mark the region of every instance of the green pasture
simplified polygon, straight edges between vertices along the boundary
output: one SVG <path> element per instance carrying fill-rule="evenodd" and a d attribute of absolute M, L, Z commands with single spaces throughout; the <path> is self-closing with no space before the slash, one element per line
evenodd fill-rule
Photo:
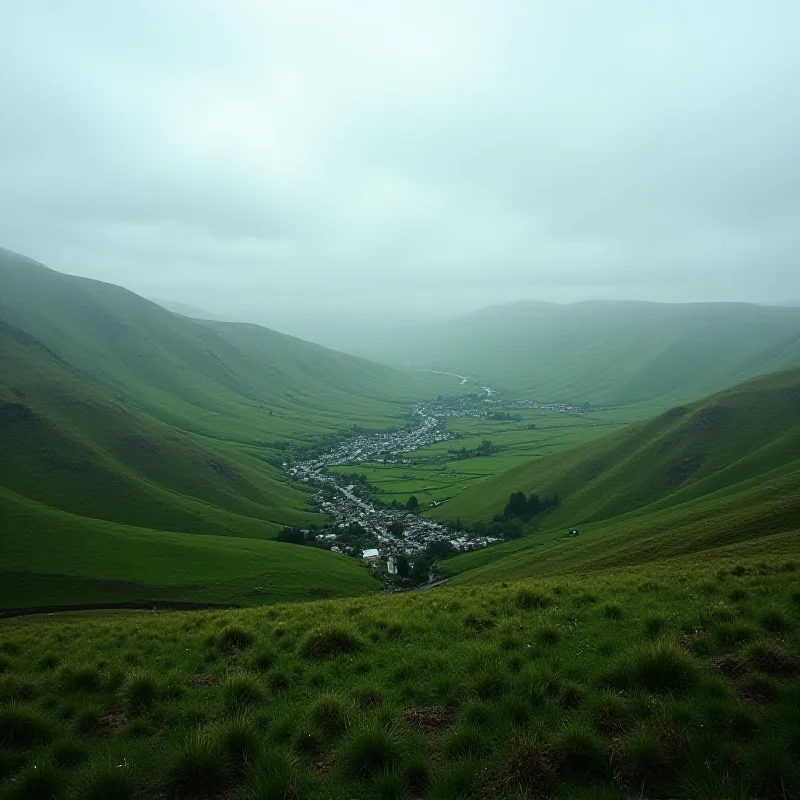
<path fill-rule="evenodd" d="M 176 602 L 248 605 L 323 596 L 337 596 L 376 592 L 380 588 L 367 567 L 357 560 L 318 549 L 250 538 L 169 532 L 124 525 L 82 517 L 45 507 L 0 488 L 0 515 L 5 531 L 16 535 L 4 535 L 0 568 L 0 609 L 79 604 L 154 603 Z"/>
<path fill-rule="evenodd" d="M 484 418 L 452 418 L 447 420 L 447 430 L 458 438 L 432 444 L 405 455 L 408 464 L 368 464 L 338 467 L 333 470 L 342 474 L 365 474 L 381 502 L 390 503 L 395 499 L 404 503 L 413 493 L 423 505 L 436 501 L 441 503 L 477 486 L 490 477 L 543 457 L 601 437 L 648 413 L 646 408 L 622 408 L 582 414 L 509 409 L 498 403 L 492 410 L 508 410 L 521 416 L 521 421 L 495 421 Z M 459 459 L 456 452 L 464 448 L 472 452 L 485 440 L 490 440 L 498 452 L 489 455 Z M 448 518 L 446 505 L 432 512 L 434 516 Z"/>

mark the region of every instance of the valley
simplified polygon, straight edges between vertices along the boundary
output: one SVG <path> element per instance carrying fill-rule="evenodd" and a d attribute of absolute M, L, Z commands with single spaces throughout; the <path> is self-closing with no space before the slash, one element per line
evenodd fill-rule
<path fill-rule="evenodd" d="M 463 528 L 448 512 L 446 491 L 454 488 L 453 478 L 460 483 L 458 493 L 514 464 L 600 436 L 624 424 L 627 416 L 636 416 L 637 411 L 609 411 L 533 401 L 504 399 L 489 387 L 480 387 L 480 391 L 415 405 L 412 412 L 419 424 L 391 433 L 358 434 L 308 460 L 284 463 L 288 477 L 316 487 L 316 508 L 334 520 L 334 524 L 312 532 L 316 543 L 358 558 L 369 550 L 373 566 L 385 565 L 389 558 L 421 556 L 433 542 L 446 543 L 453 552 L 475 550 L 502 542 L 504 538 Z M 469 378 L 457 375 L 464 386 Z"/>
<path fill-rule="evenodd" d="M 188 319 L 114 286 L 58 274 L 20 256 L 0 252 L 0 618 L 0 681 L 0 796 L 2 800 L 242 797 L 248 800 L 589 797 L 790 797 L 800 785 L 797 701 L 800 684 L 800 369 L 766 370 L 796 356 L 794 317 L 753 308 L 741 309 L 740 324 L 766 318 L 761 342 L 776 358 L 734 363 L 720 326 L 716 351 L 726 369 L 697 372 L 679 336 L 667 371 L 663 354 L 648 349 L 664 334 L 663 319 L 695 312 L 658 309 L 652 330 L 598 369 L 605 378 L 573 382 L 568 373 L 585 354 L 575 341 L 563 368 L 534 366 L 483 357 L 481 349 L 391 366 L 335 352 L 256 326 Z M 491 346 L 505 353 L 506 313 Z M 439 577 L 431 591 L 401 593 Z M 429 342 L 440 352 L 447 337 Z"/>

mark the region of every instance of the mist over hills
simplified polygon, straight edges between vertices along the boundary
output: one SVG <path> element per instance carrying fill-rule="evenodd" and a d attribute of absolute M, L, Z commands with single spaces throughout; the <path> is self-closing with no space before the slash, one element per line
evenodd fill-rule
<path fill-rule="evenodd" d="M 404 357 L 432 368 L 467 374 L 507 392 L 543 401 L 613 405 L 644 403 L 660 406 L 695 399 L 750 377 L 800 364 L 800 309 L 733 303 L 668 304 L 620 301 L 590 301 L 565 305 L 525 301 L 483 309 L 409 334 L 394 341 L 391 357 Z"/>
<path fill-rule="evenodd" d="M 229 437 L 251 442 L 275 437 L 296 439 L 344 429 L 353 424 L 382 426 L 405 418 L 408 401 L 425 389 L 450 387 L 454 382 L 421 375 L 410 377 L 388 367 L 336 352 L 253 324 L 195 320 L 168 312 L 158 305 L 115 285 L 61 274 L 21 256 L 4 251 L 0 253 L 0 319 L 28 333 L 117 398 L 183 430 L 214 437 Z"/>
<path fill-rule="evenodd" d="M 172 312 L 192 319 L 205 320 L 225 321 L 224 317 L 206 309 L 197 307 L 186 303 L 161 300 L 157 298 L 147 298 L 157 304 Z"/>

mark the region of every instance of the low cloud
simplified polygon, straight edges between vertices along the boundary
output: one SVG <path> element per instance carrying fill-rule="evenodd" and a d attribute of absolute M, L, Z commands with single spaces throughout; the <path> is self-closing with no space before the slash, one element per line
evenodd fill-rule
<path fill-rule="evenodd" d="M 6 13 L 0 36 L 4 124 L 0 127 L 0 243 L 60 270 L 116 282 L 149 296 L 190 303 L 319 339 L 338 319 L 425 318 L 523 298 L 569 301 L 595 297 L 667 300 L 781 300 L 800 295 L 800 168 L 795 152 L 800 135 L 800 53 L 791 39 L 800 26 L 800 6 L 793 2 L 528 2 L 290 2 L 46 2 L 31 0 Z"/>

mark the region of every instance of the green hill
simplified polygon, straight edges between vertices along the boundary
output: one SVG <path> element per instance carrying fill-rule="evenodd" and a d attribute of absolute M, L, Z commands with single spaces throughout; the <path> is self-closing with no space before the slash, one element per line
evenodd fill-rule
<path fill-rule="evenodd" d="M 276 440 L 308 441 L 325 433 L 338 433 L 353 425 L 380 427 L 405 422 L 407 402 L 429 392 L 453 387 L 453 380 L 413 377 L 384 366 L 333 351 L 254 325 L 193 320 L 173 313 L 118 286 L 61 274 L 23 257 L 0 250 L 0 319 L 32 336 L 117 399 L 179 429 L 229 441 L 260 443 Z"/>
<path fill-rule="evenodd" d="M 447 572 L 462 572 L 491 564 L 486 577 L 555 573 L 674 557 L 796 529 L 800 506 L 800 369 L 753 379 L 701 401 L 673 409 L 581 447 L 529 462 L 485 481 L 433 512 L 437 517 L 486 520 L 501 511 L 511 492 L 520 490 L 544 495 L 558 493 L 562 503 L 529 527 L 529 534 L 517 541 L 445 562 Z M 582 533 L 573 539 L 564 535 L 574 526 Z"/>
<path fill-rule="evenodd" d="M 81 374 L 29 335 L 0 321 L 0 358 L 3 364 L 0 388 L 0 484 L 26 497 L 79 515 L 148 527 L 193 532 L 265 537 L 277 528 L 270 520 L 279 519 L 299 524 L 310 520 L 306 493 L 285 484 L 276 468 L 262 462 L 250 466 L 245 454 L 234 454 L 235 461 L 222 451 L 209 449 L 200 441 L 128 407 L 87 381 Z"/>
<path fill-rule="evenodd" d="M 0 520 L 3 526 L 2 561 L 0 568 L 0 609 L 95 604 L 189 603 L 250 605 L 318 596 L 353 595 L 376 591 L 379 587 L 367 568 L 350 558 L 309 547 L 230 536 L 197 535 L 125 525 L 73 515 L 36 503 L 0 487 Z"/>
<path fill-rule="evenodd" d="M 114 596 L 87 586 L 111 578 L 120 568 L 111 568 L 124 540 L 135 541 L 138 554 L 123 571 L 136 599 L 215 597 L 217 602 L 247 602 L 245 589 L 263 569 L 248 563 L 247 552 L 272 565 L 270 598 L 319 588 L 327 592 L 377 586 L 356 562 L 327 553 L 244 539 L 269 540 L 285 525 L 305 525 L 322 520 L 311 510 L 308 487 L 288 484 L 279 468 L 287 447 L 309 444 L 326 435 L 347 433 L 354 425 L 379 428 L 406 423 L 410 399 L 432 395 L 454 381 L 406 374 L 251 325 L 195 321 L 170 312 L 119 287 L 59 274 L 23 257 L 0 250 L 0 486 L 5 490 L 0 507 L 4 516 L 0 555 L 9 589 L 3 594 L 2 604 L 34 604 L 37 586 L 43 603 L 53 594 L 37 576 L 47 575 L 64 603 L 90 602 L 83 597 Z M 220 573 L 230 575 L 235 563 L 241 579 L 236 592 L 200 572 L 190 586 L 175 572 L 181 590 L 168 591 L 171 560 L 159 562 L 166 541 L 186 548 L 187 564 L 201 549 L 209 565 L 217 558 Z M 180 533 L 227 537 L 222 541 L 190 542 Z M 162 565 L 157 583 L 146 567 L 150 557 Z M 97 548 L 96 556 L 76 566 L 77 555 Z"/>
<path fill-rule="evenodd" d="M 607 406 L 646 403 L 659 407 L 696 399 L 756 375 L 800 365 L 800 309 L 724 303 L 669 304 L 595 301 L 565 305 L 525 302 L 487 308 L 426 330 L 420 340 L 404 342 L 394 353 L 425 362 L 431 368 L 472 375 L 498 389 L 546 402 L 588 403 Z"/>

